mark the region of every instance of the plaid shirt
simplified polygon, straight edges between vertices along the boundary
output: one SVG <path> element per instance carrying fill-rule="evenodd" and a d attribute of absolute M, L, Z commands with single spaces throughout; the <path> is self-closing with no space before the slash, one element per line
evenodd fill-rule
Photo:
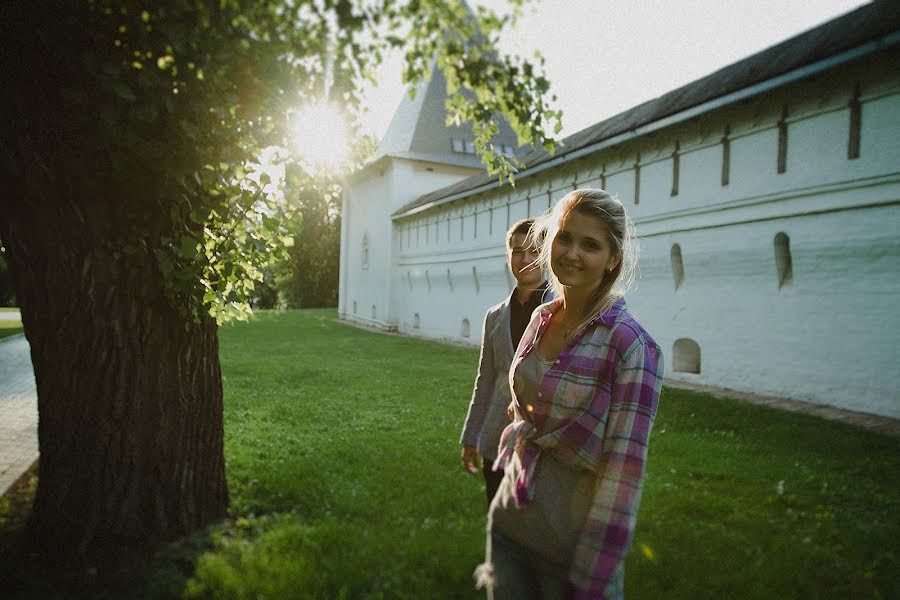
<path fill-rule="evenodd" d="M 562 302 L 559 298 L 537 309 L 518 346 L 509 372 L 515 419 L 503 432 L 495 468 L 512 469 L 516 482 L 516 505 L 522 507 L 533 498 L 534 472 L 542 451 L 551 451 L 557 458 L 597 473 L 593 502 L 575 550 L 569 576 L 573 598 L 601 598 L 631 542 L 639 503 L 647 453 L 647 443 L 657 407 L 663 377 L 663 361 L 660 347 L 626 309 L 624 300 L 620 299 L 609 309 L 586 323 L 568 343 L 539 384 L 538 397 L 525 399 L 517 396 L 516 369 L 526 355 L 534 349 Z"/>

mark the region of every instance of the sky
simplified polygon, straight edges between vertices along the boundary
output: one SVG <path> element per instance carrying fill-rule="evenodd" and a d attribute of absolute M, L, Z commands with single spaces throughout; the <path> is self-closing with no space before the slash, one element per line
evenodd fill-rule
<path fill-rule="evenodd" d="M 536 50 L 543 54 L 551 91 L 559 97 L 554 107 L 564 110 L 562 138 L 699 78 L 865 4 L 858 0 L 537 0 L 529 6 L 514 30 L 507 32 L 501 40 L 501 51 L 531 58 Z M 370 110 L 362 119 L 363 129 L 381 139 L 404 93 L 401 56 L 388 56 L 376 78 L 380 85 L 365 90 Z M 481 4 L 505 12 L 506 0 L 469 0 L 474 4 Z"/>

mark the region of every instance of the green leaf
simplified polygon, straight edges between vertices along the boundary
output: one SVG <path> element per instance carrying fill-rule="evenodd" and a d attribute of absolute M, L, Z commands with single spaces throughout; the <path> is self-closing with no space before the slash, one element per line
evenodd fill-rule
<path fill-rule="evenodd" d="M 113 88 L 117 96 L 121 98 L 130 102 L 134 102 L 138 99 L 135 94 L 131 88 L 126 84 L 122 82 L 117 82 Z"/>

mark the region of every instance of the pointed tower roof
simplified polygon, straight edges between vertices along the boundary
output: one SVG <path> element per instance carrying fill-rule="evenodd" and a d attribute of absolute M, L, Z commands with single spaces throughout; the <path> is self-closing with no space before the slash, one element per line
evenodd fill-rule
<path fill-rule="evenodd" d="M 474 135 L 472 128 L 469 124 L 445 126 L 447 112 L 445 104 L 447 98 L 446 81 L 442 71 L 434 65 L 429 80 L 421 82 L 416 89 L 415 97 L 411 99 L 405 95 L 393 117 L 385 135 L 377 146 L 373 163 L 385 157 L 395 157 L 477 168 L 483 167 L 479 156 L 475 155 L 473 147 Z M 517 145 L 516 135 L 505 120 L 501 120 L 499 133 L 494 139 L 494 144 L 514 149 Z"/>

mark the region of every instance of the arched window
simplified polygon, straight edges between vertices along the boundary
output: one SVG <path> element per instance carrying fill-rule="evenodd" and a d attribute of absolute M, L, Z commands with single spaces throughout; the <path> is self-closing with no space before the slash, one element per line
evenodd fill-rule
<path fill-rule="evenodd" d="M 415 313 L 413 317 L 413 328 L 416 329 L 420 329 L 420 324 L 421 322 L 419 313 Z"/>
<path fill-rule="evenodd" d="M 465 338 L 470 338 L 470 323 L 468 319 L 464 318 L 461 325 L 461 336 Z"/>
<path fill-rule="evenodd" d="M 785 285 L 792 281 L 792 261 L 789 236 L 783 232 L 778 232 L 774 238 L 774 247 L 775 261 L 778 278 L 778 288 L 780 289 Z"/>
<path fill-rule="evenodd" d="M 480 284 L 477 272 L 477 270 L 476 266 L 472 266 L 472 272 L 476 294 L 480 293 Z"/>
<path fill-rule="evenodd" d="M 679 289 L 682 284 L 684 277 L 684 269 L 681 248 L 679 244 L 674 244 L 671 249 L 671 264 L 674 287 L 675 290 Z"/>
<path fill-rule="evenodd" d="M 683 372 L 700 374 L 701 370 L 701 351 L 699 345 L 693 340 L 689 338 L 681 338 L 674 341 L 673 352 L 673 370 L 677 372 Z"/>
<path fill-rule="evenodd" d="M 368 234 L 364 233 L 362 241 L 362 246 L 361 250 L 362 254 L 361 261 L 362 259 L 362 269 L 368 269 L 369 263 L 369 245 Z"/>

